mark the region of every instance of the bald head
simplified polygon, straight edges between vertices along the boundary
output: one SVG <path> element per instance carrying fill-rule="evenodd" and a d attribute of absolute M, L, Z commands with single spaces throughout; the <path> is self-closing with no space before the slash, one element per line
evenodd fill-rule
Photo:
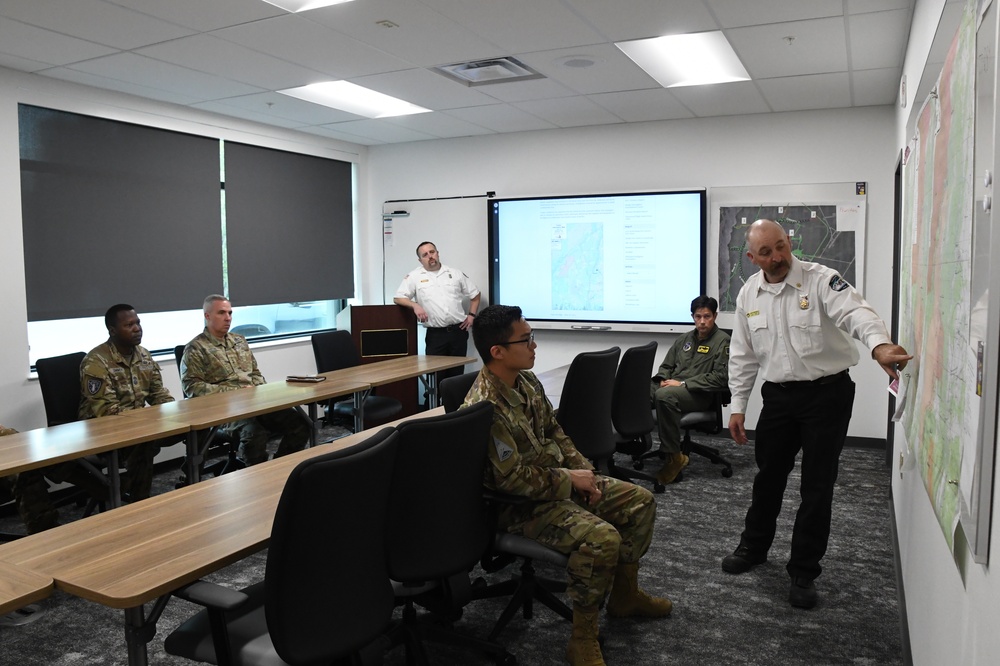
<path fill-rule="evenodd" d="M 760 267 L 764 274 L 765 280 L 770 283 L 776 283 L 784 280 L 791 266 L 791 249 L 790 238 L 783 228 L 776 221 L 768 219 L 759 219 L 752 224 L 747 234 L 747 256 L 752 263 Z"/>

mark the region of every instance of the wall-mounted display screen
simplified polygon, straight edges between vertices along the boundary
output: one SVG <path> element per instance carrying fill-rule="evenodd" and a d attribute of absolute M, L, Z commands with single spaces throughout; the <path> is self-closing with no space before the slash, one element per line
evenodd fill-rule
<path fill-rule="evenodd" d="M 488 199 L 490 270 L 490 302 L 520 306 L 533 327 L 592 330 L 680 331 L 691 327 L 690 300 L 705 292 L 706 190 L 681 191 L 500 199 Z"/>

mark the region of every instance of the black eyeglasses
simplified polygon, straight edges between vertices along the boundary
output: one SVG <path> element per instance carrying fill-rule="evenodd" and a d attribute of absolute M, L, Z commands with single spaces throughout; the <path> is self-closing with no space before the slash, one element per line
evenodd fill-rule
<path fill-rule="evenodd" d="M 532 331 L 527 338 L 519 340 L 498 343 L 498 345 L 505 346 L 515 344 L 527 344 L 529 345 L 534 342 L 535 337 Z"/>

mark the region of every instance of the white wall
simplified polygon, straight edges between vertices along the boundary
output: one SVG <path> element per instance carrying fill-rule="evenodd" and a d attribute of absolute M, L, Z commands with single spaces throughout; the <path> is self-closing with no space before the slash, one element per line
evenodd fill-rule
<path fill-rule="evenodd" d="M 367 257 L 381 257 L 381 204 L 385 200 L 472 195 L 494 190 L 498 197 L 614 192 L 701 187 L 714 187 L 804 184 L 867 181 L 869 201 L 865 295 L 885 318 L 890 315 L 893 177 L 897 156 L 893 138 L 893 111 L 889 106 L 854 109 L 686 120 L 554 130 L 372 147 L 369 153 L 370 178 L 368 207 L 373 217 L 363 221 L 360 244 Z M 567 331 L 538 331 L 538 371 L 569 363 L 578 352 L 618 345 L 624 348 L 657 339 L 662 357 L 674 336 Z M 865 360 L 852 373 L 859 386 L 850 436 L 885 438 L 887 401 L 884 374 L 873 362 Z M 381 302 L 381 263 L 370 262 L 364 278 L 366 302 Z M 442 261 L 462 269 L 462 258 L 450 256 L 442 249 Z M 448 230 L 442 230 L 440 238 L 430 238 L 446 248 Z M 747 424 L 754 425 L 757 415 L 752 402 Z M 395 284 L 401 276 L 386 276 L 386 282 Z M 486 224 L 485 206 L 479 223 Z"/>
<path fill-rule="evenodd" d="M 354 162 L 364 171 L 368 148 L 316 136 L 224 117 L 214 114 L 25 74 L 0 68 L 0 275 L 2 315 L 0 326 L 0 423 L 23 430 L 45 425 L 44 411 L 37 382 L 29 377 L 21 219 L 17 103 L 25 103 L 287 150 Z M 308 340 L 263 348 L 256 353 L 263 373 L 272 381 L 282 379 L 288 374 L 316 371 L 311 348 Z M 95 258 L 95 273 L 80 279 L 95 280 L 122 279 L 149 280 L 169 280 L 170 276 L 157 275 L 143 276 L 141 255 L 119 262 Z M 176 397 L 181 395 L 174 361 L 165 359 L 162 363 L 165 381 Z M 103 340 L 81 341 L 81 349 L 89 349 Z M 359 184 L 359 192 L 365 193 L 364 182 Z M 363 202 L 358 214 L 365 216 Z M 141 302 L 134 302 L 141 315 Z M 201 329 L 193 328 L 191 338 Z"/>
<path fill-rule="evenodd" d="M 949 551 L 929 498 L 918 466 L 914 469 L 892 472 L 892 485 L 908 623 L 913 661 L 917 666 L 935 666 L 946 663 L 961 666 L 983 666 L 1000 662 L 1000 581 L 993 579 L 989 566 L 974 564 L 961 535 L 956 540 L 956 551 L 954 555 Z M 904 69 L 910 81 L 922 75 L 936 79 L 940 69 L 923 74 L 935 36 L 951 41 L 954 34 L 937 35 L 939 22 L 951 25 L 951 20 L 941 21 L 943 13 L 955 11 L 953 0 L 918 0 Z M 915 99 L 897 113 L 897 148 L 902 149 L 908 139 L 907 124 L 923 103 L 923 99 Z M 1000 512 L 995 491 L 991 505 L 992 516 L 990 528 L 995 538 L 1000 532 Z M 993 469 L 994 479 L 1000 478 L 1000 457 Z M 894 459 L 898 460 L 902 437 L 897 437 Z M 997 561 L 997 541 L 994 537 L 992 560 Z"/>

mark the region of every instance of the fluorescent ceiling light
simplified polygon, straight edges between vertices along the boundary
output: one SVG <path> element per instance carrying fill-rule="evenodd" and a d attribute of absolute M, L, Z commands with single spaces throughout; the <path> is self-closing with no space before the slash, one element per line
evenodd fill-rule
<path fill-rule="evenodd" d="M 729 43 L 721 31 L 676 35 L 615 43 L 617 47 L 665 88 L 749 80 L 749 75 Z"/>
<path fill-rule="evenodd" d="M 353 1 L 354 0 L 263 0 L 268 3 L 291 12 L 300 12 Z"/>
<path fill-rule="evenodd" d="M 277 92 L 310 102 L 334 108 L 370 118 L 381 118 L 430 112 L 430 110 L 366 88 L 344 81 L 318 83 L 300 87 L 277 91 Z"/>

